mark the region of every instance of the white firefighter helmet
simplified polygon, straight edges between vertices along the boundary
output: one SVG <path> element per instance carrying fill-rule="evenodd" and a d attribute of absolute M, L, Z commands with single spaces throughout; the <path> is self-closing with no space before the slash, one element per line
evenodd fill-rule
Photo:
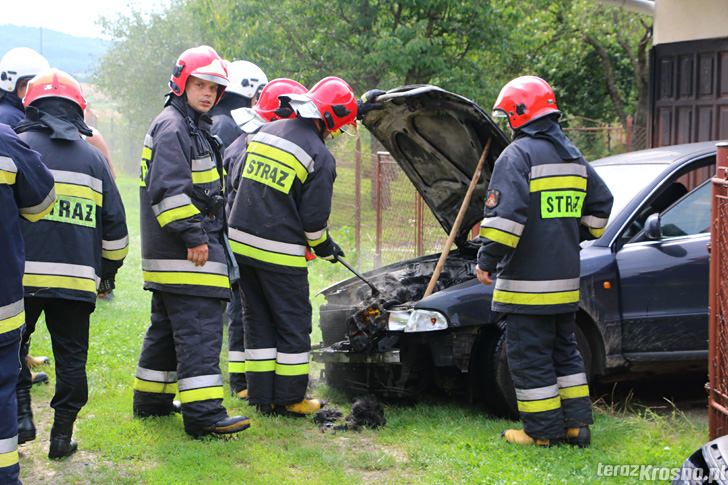
<path fill-rule="evenodd" d="M 0 89 L 10 92 L 15 91 L 18 80 L 25 79 L 29 79 L 42 72 L 49 70 L 50 66 L 46 58 L 31 48 L 23 47 L 19 47 L 9 50 L 0 60 Z"/>
<path fill-rule="evenodd" d="M 229 84 L 226 90 L 227 94 L 233 93 L 251 99 L 261 91 L 268 81 L 267 77 L 260 67 L 248 61 L 234 61 L 228 63 L 226 66 L 228 70 Z"/>

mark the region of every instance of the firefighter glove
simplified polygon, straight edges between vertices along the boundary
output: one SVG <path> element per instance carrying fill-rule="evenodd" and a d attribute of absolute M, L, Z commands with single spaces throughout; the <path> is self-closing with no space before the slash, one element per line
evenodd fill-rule
<path fill-rule="evenodd" d="M 362 95 L 361 99 L 357 101 L 357 119 L 362 120 L 365 114 L 370 111 L 382 109 L 384 104 L 375 102 L 378 97 L 386 92 L 379 89 L 373 89 L 368 91 Z"/>
<path fill-rule="evenodd" d="M 345 257 L 344 252 L 329 236 L 324 242 L 318 245 L 313 248 L 317 256 L 332 263 L 336 263 L 339 257 Z"/>
<path fill-rule="evenodd" d="M 114 277 L 103 277 L 100 282 L 98 289 L 98 293 L 107 293 L 114 289 L 115 287 Z"/>

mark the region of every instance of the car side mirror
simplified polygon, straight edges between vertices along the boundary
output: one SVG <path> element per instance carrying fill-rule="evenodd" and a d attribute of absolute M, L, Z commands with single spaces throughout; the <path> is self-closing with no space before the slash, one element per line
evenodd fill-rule
<path fill-rule="evenodd" d="M 649 216 L 646 221 L 644 227 L 644 231 L 645 237 L 649 240 L 660 240 L 662 236 L 661 229 L 660 213 L 654 213 Z"/>

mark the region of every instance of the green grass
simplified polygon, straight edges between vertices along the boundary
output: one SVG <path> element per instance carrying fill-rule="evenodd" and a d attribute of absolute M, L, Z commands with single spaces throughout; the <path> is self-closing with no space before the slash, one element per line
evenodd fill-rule
<path fill-rule="evenodd" d="M 88 370 L 90 397 L 78 420 L 75 434 L 81 451 L 65 462 L 51 462 L 46 458 L 51 416 L 49 405 L 53 386 L 34 386 L 33 401 L 39 438 L 21 448 L 21 478 L 27 483 L 119 483 L 123 484 L 264 483 L 363 483 L 377 480 L 383 483 L 515 483 L 601 483 L 605 479 L 596 475 L 598 464 L 642 464 L 676 467 L 708 438 L 704 417 L 687 418 L 679 412 L 660 416 L 647 410 L 625 413 L 601 406 L 596 413 L 593 447 L 584 451 L 570 448 L 522 449 L 501 443 L 499 431 L 515 423 L 490 418 L 481 411 L 461 404 L 427 402 L 414 407 L 386 407 L 387 425 L 379 431 L 321 433 L 309 419 L 259 417 L 247 404 L 226 398 L 228 411 L 253 416 L 253 427 L 232 439 L 192 440 L 185 435 L 180 416 L 141 421 L 131 418 L 132 378 L 149 315 L 149 294 L 141 289 L 136 182 L 129 177 L 118 180 L 125 200 L 131 235 L 131 253 L 117 279 L 116 298 L 111 302 L 100 302 L 92 320 Z M 311 266 L 311 294 L 349 274 L 341 266 L 318 261 Z M 45 325 L 39 324 L 31 346 L 35 355 L 52 355 Z M 321 384 L 314 392 L 332 399 L 333 405 L 347 411 L 350 403 Z M 346 229 L 334 235 L 347 241 Z M 320 296 L 312 301 L 315 309 L 321 301 Z M 320 340 L 316 326 L 312 341 Z M 318 377 L 318 368 L 314 367 L 313 377 Z M 56 381 L 50 366 L 51 382 Z"/>

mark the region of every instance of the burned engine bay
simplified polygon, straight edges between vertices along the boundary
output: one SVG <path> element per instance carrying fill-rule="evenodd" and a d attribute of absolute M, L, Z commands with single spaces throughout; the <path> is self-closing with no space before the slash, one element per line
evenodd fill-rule
<path fill-rule="evenodd" d="M 366 278 L 381 292 L 377 296 L 367 284 L 356 278 L 351 278 L 326 289 L 321 292 L 328 302 L 320 307 L 320 321 L 324 345 L 330 345 L 336 350 L 361 353 L 372 352 L 384 352 L 396 347 L 401 332 L 390 332 L 389 320 L 391 312 L 410 312 L 421 299 L 440 256 L 436 254 L 383 267 L 367 274 Z M 464 282 L 474 278 L 474 251 L 467 250 L 458 250 L 450 254 L 435 288 L 435 292 Z"/>

